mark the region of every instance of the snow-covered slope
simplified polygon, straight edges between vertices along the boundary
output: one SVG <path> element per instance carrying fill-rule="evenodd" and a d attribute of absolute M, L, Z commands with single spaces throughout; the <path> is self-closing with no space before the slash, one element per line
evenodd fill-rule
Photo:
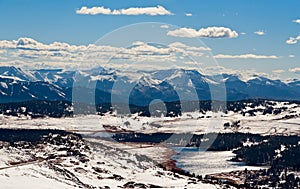
<path fill-rule="evenodd" d="M 39 141 L 29 142 L 21 142 L 15 141 L 14 143 L 0 142 L 1 147 L 0 152 L 0 176 L 1 188 L 46 188 L 50 189 L 65 188 L 144 188 L 182 188 L 186 187 L 191 188 L 217 188 L 216 186 L 208 184 L 204 184 L 195 178 L 191 178 L 167 171 L 160 168 L 156 162 L 144 155 L 135 153 L 131 153 L 122 149 L 107 144 L 100 140 L 85 141 L 79 136 L 72 134 L 50 134 L 44 135 Z"/>

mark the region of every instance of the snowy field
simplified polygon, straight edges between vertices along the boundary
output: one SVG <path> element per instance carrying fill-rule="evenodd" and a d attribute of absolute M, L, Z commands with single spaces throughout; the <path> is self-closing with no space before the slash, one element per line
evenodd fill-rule
<path fill-rule="evenodd" d="M 209 112 L 201 113 L 197 112 L 183 113 L 183 115 L 179 117 L 143 117 L 136 114 L 130 115 L 123 115 L 107 114 L 103 116 L 95 115 L 76 115 L 72 118 L 43 118 L 33 119 L 23 116 L 15 117 L 0 115 L 0 128 L 41 128 L 60 129 L 72 131 L 85 134 L 89 134 L 106 133 L 106 129 L 102 126 L 112 126 L 116 129 L 122 131 L 122 130 L 149 133 L 161 132 L 180 133 L 185 133 L 189 132 L 193 133 L 222 132 L 239 132 L 263 134 L 284 134 L 288 135 L 293 134 L 300 135 L 300 106 L 296 104 L 285 104 L 282 102 L 278 102 L 274 107 L 284 107 L 287 109 L 276 115 L 274 114 L 264 114 L 258 111 L 254 117 L 247 114 L 244 116 L 239 112 L 228 111 L 227 113 L 215 112 Z M 231 123 L 239 121 L 239 127 L 231 128 L 225 128 L 224 123 Z M 265 108 L 263 107 L 256 107 L 254 108 L 246 107 L 246 111 Z M 294 116 L 287 119 L 286 116 Z"/>

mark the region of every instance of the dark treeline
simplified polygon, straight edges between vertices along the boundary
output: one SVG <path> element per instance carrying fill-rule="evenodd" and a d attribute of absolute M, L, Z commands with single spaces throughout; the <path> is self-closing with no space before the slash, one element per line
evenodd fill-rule
<path fill-rule="evenodd" d="M 115 111 L 120 114 L 125 113 L 137 113 L 141 116 L 160 116 L 163 114 L 164 116 L 175 117 L 180 116 L 184 112 L 198 111 L 204 113 L 208 111 L 222 111 L 226 113 L 230 111 L 238 112 L 245 115 L 255 116 L 257 111 L 261 111 L 265 114 L 278 114 L 287 108 L 282 107 L 280 108 L 273 108 L 274 102 L 262 99 L 256 99 L 254 100 L 228 101 L 229 102 L 209 101 L 186 101 L 182 102 L 178 101 L 170 102 L 163 102 L 164 109 L 161 104 L 157 103 L 150 104 L 146 106 L 141 106 L 115 103 L 117 104 L 106 103 L 94 105 L 93 104 L 75 103 L 75 104 L 69 101 L 29 101 L 23 102 L 1 103 L 0 106 L 0 113 L 2 114 L 16 116 L 23 115 L 30 116 L 33 118 L 46 116 L 53 117 L 62 117 L 71 116 L 75 114 L 93 114 L 97 113 L 103 115 L 106 113 L 111 113 Z M 245 110 L 246 105 L 252 107 L 252 108 L 261 106 L 266 107 L 263 109 Z M 298 101 L 287 101 L 288 104 L 295 103 L 300 104 Z M 127 110 L 129 108 L 130 112 L 123 112 L 123 110 Z"/>
<path fill-rule="evenodd" d="M 277 163 L 275 164 L 282 163 L 287 163 L 285 162 L 278 162 L 280 158 L 275 160 L 275 157 L 279 153 L 289 159 L 288 156 L 292 157 L 290 156 L 292 155 L 285 154 L 290 151 L 295 151 L 295 147 L 299 146 L 300 137 L 296 136 L 268 136 L 263 138 L 263 140 L 258 142 L 257 144 L 249 146 L 243 146 L 233 152 L 237 154 L 235 160 L 239 161 L 240 160 L 245 162 L 249 165 L 271 165 L 275 162 Z M 294 157 L 298 157 L 299 162 L 300 164 L 300 156 L 296 156 Z M 276 154 L 276 150 L 278 151 Z"/>
<path fill-rule="evenodd" d="M 244 133 L 234 132 L 236 133 L 212 133 L 196 135 L 197 134 L 184 134 L 162 133 L 154 133 L 150 134 L 138 133 L 133 132 L 131 133 L 118 133 L 113 136 L 114 139 L 121 142 L 132 142 L 155 143 L 160 143 L 165 142 L 172 143 L 176 145 L 183 145 L 187 147 L 196 147 L 207 146 L 204 144 L 211 144 L 208 150 L 215 151 L 227 151 L 236 149 L 241 148 L 245 151 L 253 146 L 262 146 L 266 144 L 272 145 L 274 149 L 278 149 L 282 145 L 288 146 L 289 145 L 297 145 L 300 140 L 300 137 L 296 136 L 276 136 L 278 135 L 270 136 L 263 136 L 258 134 Z M 250 146 L 244 145 L 245 143 L 254 144 Z M 237 155 L 240 151 L 236 150 Z"/>
<path fill-rule="evenodd" d="M 58 134 L 59 135 L 66 135 L 70 134 L 75 135 L 81 138 L 81 135 L 72 133 L 65 131 L 61 130 L 45 129 L 10 129 L 0 128 L 0 141 L 13 143 L 22 141 L 27 142 L 35 143 L 41 141 L 41 137 L 42 138 L 45 136 Z"/>
<path fill-rule="evenodd" d="M 71 110 L 72 103 L 65 101 L 28 101 L 24 102 L 4 103 L 0 104 L 0 113 L 5 115 L 18 116 L 22 115 L 29 116 L 32 118 L 45 117 L 43 116 L 56 117 L 63 117 L 70 116 L 74 113 Z"/>

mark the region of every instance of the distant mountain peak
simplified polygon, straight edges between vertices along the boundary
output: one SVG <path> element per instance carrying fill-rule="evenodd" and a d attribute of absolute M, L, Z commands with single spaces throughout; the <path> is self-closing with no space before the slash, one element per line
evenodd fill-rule
<path fill-rule="evenodd" d="M 139 84 L 141 84 L 145 86 L 158 85 L 162 82 L 161 81 L 156 79 L 151 78 L 151 76 L 147 75 L 143 75 L 139 80 Z"/>
<path fill-rule="evenodd" d="M 247 80 L 241 79 L 242 76 L 237 74 L 221 74 L 213 76 L 202 75 L 198 70 L 173 69 L 142 72 L 137 72 L 130 70 L 123 72 L 117 70 L 100 67 L 93 68 L 88 70 L 74 71 L 69 71 L 61 69 L 22 70 L 13 66 L 4 66 L 0 68 L 0 88 L 2 101 L 9 100 L 10 97 L 22 99 L 21 93 L 25 100 L 35 97 L 35 99 L 44 98 L 42 95 L 46 95 L 48 100 L 56 99 L 60 98 L 66 100 L 72 99 L 72 93 L 74 85 L 81 88 L 86 91 L 95 90 L 90 87 L 95 87 L 94 83 L 97 83 L 96 90 L 105 92 L 103 99 L 110 99 L 112 88 L 117 81 L 122 86 L 118 92 L 122 93 L 122 87 L 131 84 L 137 84 L 133 90 L 141 91 L 137 93 L 139 102 L 144 102 L 146 97 L 151 98 L 157 97 L 172 100 L 177 98 L 175 94 L 177 92 L 184 94 L 184 98 L 191 100 L 200 100 L 192 94 L 193 90 L 197 92 L 199 98 L 208 100 L 211 96 L 210 91 L 210 87 L 221 87 L 225 85 L 227 93 L 227 99 L 232 100 L 253 99 L 257 98 L 287 100 L 300 100 L 300 81 L 296 79 L 286 82 L 270 79 L 264 76 L 255 75 Z M 47 96 L 45 91 L 52 94 Z"/>

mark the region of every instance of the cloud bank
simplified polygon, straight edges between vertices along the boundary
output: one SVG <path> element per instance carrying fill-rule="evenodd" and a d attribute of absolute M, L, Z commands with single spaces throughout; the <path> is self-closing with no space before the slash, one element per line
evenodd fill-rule
<path fill-rule="evenodd" d="M 76 11 L 77 14 L 90 15 L 96 15 L 100 14 L 107 15 L 148 15 L 152 16 L 163 15 L 172 15 L 173 13 L 166 9 L 162 6 L 159 5 L 155 7 L 133 7 L 125 9 L 121 9 L 117 10 L 118 9 L 112 10 L 110 8 L 106 8 L 102 6 L 100 7 L 93 7 L 89 8 L 85 6 L 84 6 L 77 10 Z"/>
<path fill-rule="evenodd" d="M 49 44 L 42 43 L 30 38 L 18 38 L 20 39 L 10 41 L 4 40 L 0 41 L 0 65 L 12 65 L 23 67 L 24 65 L 35 68 L 41 67 L 46 68 L 57 67 L 61 68 L 82 66 L 103 65 L 107 64 L 109 60 L 113 60 L 113 62 L 120 62 L 120 65 L 125 62 L 137 62 L 135 61 L 144 62 L 172 62 L 177 63 L 179 57 L 201 57 L 205 54 L 210 54 L 211 49 L 204 46 L 190 46 L 180 42 L 175 42 L 164 45 L 158 45 L 150 44 L 140 41 L 134 42 L 130 48 L 116 47 L 115 46 L 88 44 L 90 45 L 71 45 L 66 43 L 56 42 Z"/>
<path fill-rule="evenodd" d="M 178 68 L 189 69 L 197 69 L 201 68 L 206 74 L 215 73 L 221 73 L 217 71 L 222 71 L 222 73 L 234 73 L 245 72 L 245 70 L 215 70 L 216 67 L 213 62 L 212 64 L 205 61 L 209 55 L 212 61 L 211 53 L 211 49 L 205 46 L 191 46 L 181 42 L 174 42 L 164 45 L 157 45 L 150 43 L 146 43 L 142 41 L 133 42 L 131 47 L 127 48 L 91 44 L 87 45 L 71 45 L 67 43 L 55 42 L 48 44 L 42 43 L 30 38 L 20 38 L 12 41 L 4 40 L 0 41 L 0 65 L 13 65 L 17 67 L 22 67 L 28 69 L 34 69 L 61 68 L 74 70 L 80 68 L 88 68 L 100 66 L 119 69 L 120 68 L 124 69 L 124 67 L 139 69 L 139 68 L 146 69 L 151 69 L 155 63 L 155 69 L 170 69 L 173 64 Z M 250 54 L 232 55 L 219 54 L 214 56 L 214 58 L 221 59 L 277 59 L 281 57 L 273 55 L 269 56 L 263 55 Z M 300 68 L 293 68 L 289 70 L 292 73 L 300 73 Z M 180 59 L 183 57 L 200 57 L 200 59 Z M 276 70 L 272 73 L 281 74 L 282 71 Z M 257 72 L 255 71 L 249 71 L 249 75 Z M 137 64 L 131 64 L 134 62 L 141 62 Z M 134 66 L 141 66 L 137 68 Z"/>

